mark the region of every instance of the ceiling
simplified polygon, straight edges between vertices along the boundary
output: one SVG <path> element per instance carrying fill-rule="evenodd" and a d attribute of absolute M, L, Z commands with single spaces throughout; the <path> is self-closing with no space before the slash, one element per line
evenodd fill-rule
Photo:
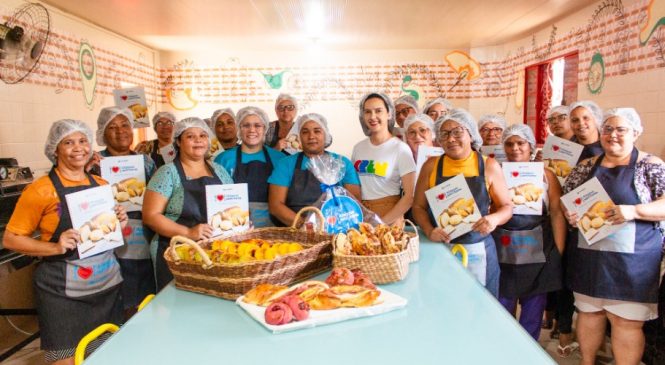
<path fill-rule="evenodd" d="M 153 48 L 168 51 L 205 51 L 211 47 L 239 50 L 298 50 L 313 43 L 335 50 L 386 49 L 452 49 L 496 45 L 526 36 L 578 10 L 596 2 L 596 0 L 466 0 L 453 1 L 433 0 L 91 0 L 45 0 L 48 4 Z"/>

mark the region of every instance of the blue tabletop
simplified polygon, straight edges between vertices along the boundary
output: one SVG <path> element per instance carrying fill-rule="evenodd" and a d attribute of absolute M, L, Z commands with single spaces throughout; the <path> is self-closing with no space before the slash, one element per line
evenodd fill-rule
<path fill-rule="evenodd" d="M 421 235 L 420 261 L 411 264 L 407 278 L 401 282 L 380 286 L 408 299 L 408 307 L 390 313 L 281 334 L 273 334 L 252 319 L 234 302 L 176 289 L 172 284 L 159 293 L 151 303 L 129 321 L 87 360 L 85 364 L 303 364 L 399 364 L 403 365 L 444 364 L 556 364 L 551 358 L 519 325 L 487 291 L 474 280 L 443 245 L 429 242 Z"/>

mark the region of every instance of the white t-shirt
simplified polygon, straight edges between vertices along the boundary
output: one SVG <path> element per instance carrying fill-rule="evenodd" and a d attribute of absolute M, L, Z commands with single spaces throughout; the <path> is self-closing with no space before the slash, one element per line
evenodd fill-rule
<path fill-rule="evenodd" d="M 362 200 L 373 200 L 389 196 L 399 195 L 401 186 L 401 177 L 416 170 L 415 162 L 414 162 L 411 151 L 407 145 L 399 139 L 394 137 L 378 146 L 373 145 L 368 138 L 355 145 L 352 154 L 352 161 L 360 179 L 361 185 Z"/>

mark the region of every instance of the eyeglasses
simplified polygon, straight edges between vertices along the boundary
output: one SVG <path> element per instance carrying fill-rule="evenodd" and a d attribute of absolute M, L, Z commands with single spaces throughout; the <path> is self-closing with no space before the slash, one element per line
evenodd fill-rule
<path fill-rule="evenodd" d="M 413 109 L 412 107 L 405 107 L 405 108 L 398 110 L 396 110 L 396 114 L 399 115 L 408 116 L 409 114 Z"/>
<path fill-rule="evenodd" d="M 464 127 L 460 126 L 447 131 L 445 130 L 441 130 L 440 132 L 439 139 L 443 141 L 447 140 L 451 135 L 455 138 L 461 138 L 464 134 L 465 130 Z"/>
<path fill-rule="evenodd" d="M 620 136 L 625 136 L 633 128 L 625 127 L 615 127 L 617 128 L 608 125 L 604 125 L 601 131 L 601 134 L 606 135 L 610 135 L 614 132 L 616 131 L 617 135 Z"/>
<path fill-rule="evenodd" d="M 260 130 L 265 128 L 265 125 L 261 123 L 250 124 L 248 123 L 244 123 L 240 125 L 240 128 L 244 130 L 250 130 L 253 128 L 256 130 Z"/>
<path fill-rule="evenodd" d="M 422 127 L 420 128 L 412 128 L 408 129 L 407 133 L 407 138 L 415 138 L 418 136 L 424 136 L 422 137 L 429 135 L 431 131 L 429 128 Z"/>
<path fill-rule="evenodd" d="M 489 128 L 482 127 L 484 128 L 480 129 L 480 132 L 484 134 L 488 134 L 492 133 L 494 134 L 498 134 L 502 133 L 503 129 L 499 127 Z"/>
<path fill-rule="evenodd" d="M 555 124 L 560 123 L 568 119 L 568 116 L 566 114 L 562 114 L 555 117 L 554 116 L 547 119 L 548 124 Z"/>
<path fill-rule="evenodd" d="M 167 121 L 161 120 L 155 123 L 155 127 L 164 126 L 174 126 L 174 122 L 170 121 Z"/>
<path fill-rule="evenodd" d="M 280 112 L 288 111 L 292 111 L 296 109 L 295 105 L 286 105 L 282 106 L 278 106 L 276 109 Z"/>

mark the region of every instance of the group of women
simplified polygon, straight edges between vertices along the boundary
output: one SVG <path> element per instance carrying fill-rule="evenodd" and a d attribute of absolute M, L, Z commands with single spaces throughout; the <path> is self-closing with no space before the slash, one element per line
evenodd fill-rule
<path fill-rule="evenodd" d="M 509 125 L 498 115 L 482 116 L 477 122 L 469 112 L 455 108 L 444 98 L 433 99 L 422 110 L 410 95 L 392 101 L 385 93 L 367 93 L 359 102 L 359 121 L 366 138 L 355 145 L 350 159 L 327 150 L 333 140 L 326 117 L 314 112 L 297 117 L 297 99 L 285 94 L 279 96 L 274 107 L 279 120 L 271 122 L 263 109 L 248 106 L 235 113 L 229 109 L 216 110 L 208 124 L 198 117 L 176 121 L 171 112 L 158 113 L 152 120 L 158 139 L 142 143 L 133 152 L 132 116 L 128 110 L 114 107 L 102 109 L 98 119 L 97 143 L 106 149 L 92 153 L 92 131 L 81 121 L 59 120 L 51 126 L 44 153 L 54 164 L 51 172 L 26 188 L 6 229 L 3 245 L 8 248 L 41 258 L 34 277 L 43 347 L 50 362 L 70 364 L 79 338 L 103 322 L 121 322 L 132 314 L 142 297 L 164 287 L 173 279 L 162 257 L 171 236 L 180 235 L 196 240 L 210 238 L 213 231 L 206 219 L 205 186 L 212 184 L 248 183 L 251 221 L 258 227 L 293 224 L 297 210 L 314 203 L 321 195 L 321 183 L 308 167 L 309 159 L 326 154 L 342 159 L 346 169 L 339 184 L 387 224 L 400 223 L 406 214 L 412 217 L 429 240 L 451 246 L 451 236 L 437 225 L 424 192 L 462 173 L 482 215 L 470 232 L 453 240 L 468 249 L 470 273 L 511 313 L 521 304 L 520 324 L 537 340 L 548 293 L 557 292 L 561 355 L 568 355 L 572 346 L 572 302 L 579 312 L 577 330 L 584 364 L 592 364 L 605 334 L 606 320 L 611 323 L 614 355 L 618 363 L 638 364 L 644 345 L 643 322 L 656 317 L 663 235 L 660 221 L 665 219 L 665 165 L 660 159 L 637 150 L 634 143 L 642 132 L 641 120 L 633 108 L 602 110 L 590 100 L 550 109 L 547 121 L 552 134 L 584 145 L 583 155 L 562 188 L 553 172 L 544 169 L 542 215 L 516 215 L 500 163 L 479 153 L 481 145 L 503 145 L 509 162 L 529 162 L 541 159 L 532 130 L 524 124 Z M 143 152 L 147 185 L 142 212 L 127 213 L 118 205 L 115 212 L 124 229 L 126 246 L 89 258 L 79 259 L 75 249 L 81 238 L 70 222 L 65 194 L 107 183 L 99 177 L 99 161 L 105 157 L 129 155 Z M 609 237 L 590 247 L 574 228 L 579 217 L 565 210 L 559 197 L 596 176 L 616 204 L 605 213 L 614 224 L 625 223 L 619 238 Z M 417 173 L 415 160 L 420 146 L 440 146 L 445 154 L 428 159 Z M 531 251 L 518 253 L 509 251 L 504 242 L 527 236 L 537 243 Z M 291 155 L 285 153 L 287 133 L 295 129 L 303 150 Z M 209 150 L 215 138 L 224 151 L 211 157 Z M 41 231 L 41 240 L 30 238 L 36 229 Z M 173 145 L 175 158 L 163 155 Z M 92 274 L 97 279 L 92 286 L 86 279 Z"/>

